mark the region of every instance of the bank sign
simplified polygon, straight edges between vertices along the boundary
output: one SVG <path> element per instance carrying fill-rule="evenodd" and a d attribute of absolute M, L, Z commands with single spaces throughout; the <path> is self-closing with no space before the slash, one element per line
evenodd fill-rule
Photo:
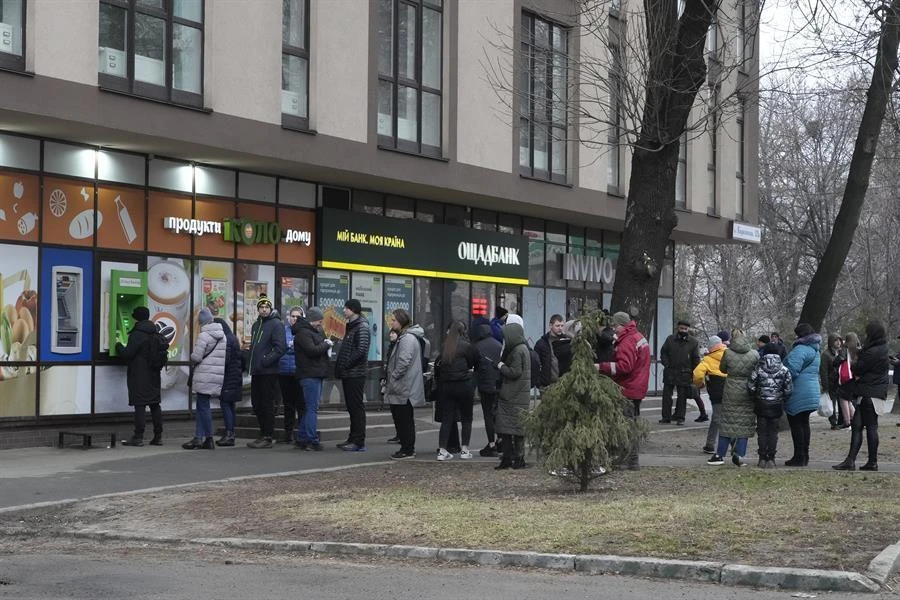
<path fill-rule="evenodd" d="M 369 271 L 392 274 L 528 285 L 528 243 L 525 237 L 446 225 L 432 224 L 412 219 L 398 219 L 332 209 L 322 209 L 320 266 L 324 268 Z"/>

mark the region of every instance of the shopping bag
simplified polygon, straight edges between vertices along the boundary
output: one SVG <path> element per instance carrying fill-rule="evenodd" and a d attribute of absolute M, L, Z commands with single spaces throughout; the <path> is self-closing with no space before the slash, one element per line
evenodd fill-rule
<path fill-rule="evenodd" d="M 821 392 L 819 400 L 818 415 L 824 417 L 831 417 L 834 412 L 834 408 L 832 400 L 830 396 L 827 392 Z"/>

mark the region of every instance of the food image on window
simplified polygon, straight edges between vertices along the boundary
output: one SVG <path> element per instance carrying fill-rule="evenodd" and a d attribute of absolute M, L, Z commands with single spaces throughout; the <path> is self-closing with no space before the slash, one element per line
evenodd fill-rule
<path fill-rule="evenodd" d="M 330 338 L 343 339 L 346 333 L 346 319 L 340 314 L 335 306 L 329 306 L 324 310 L 323 317 L 323 327 L 326 337 Z"/>

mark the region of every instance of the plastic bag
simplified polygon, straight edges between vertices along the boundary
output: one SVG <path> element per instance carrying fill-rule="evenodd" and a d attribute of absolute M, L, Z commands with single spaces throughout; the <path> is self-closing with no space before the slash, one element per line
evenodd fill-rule
<path fill-rule="evenodd" d="M 819 405 L 817 412 L 819 416 L 826 417 L 831 417 L 834 413 L 834 408 L 832 400 L 830 396 L 826 391 L 820 394 Z"/>
<path fill-rule="evenodd" d="M 871 398 L 874 410 L 877 416 L 881 416 L 892 412 L 894 402 L 894 398 L 883 399 L 875 398 Z"/>

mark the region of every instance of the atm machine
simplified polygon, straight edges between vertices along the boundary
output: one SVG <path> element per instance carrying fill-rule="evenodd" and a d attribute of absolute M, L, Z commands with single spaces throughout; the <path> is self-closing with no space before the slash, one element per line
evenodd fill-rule
<path fill-rule="evenodd" d="M 109 341 L 109 353 L 112 358 L 116 356 L 116 342 L 120 341 L 123 345 L 127 345 L 128 334 L 135 325 L 132 313 L 135 308 L 141 306 L 147 306 L 147 272 L 112 270 L 110 274 L 110 286 Z"/>
<path fill-rule="evenodd" d="M 52 268 L 53 301 L 51 311 L 51 352 L 59 354 L 80 354 L 82 350 L 82 329 L 83 311 L 82 300 L 83 272 L 81 267 L 57 265 Z"/>

